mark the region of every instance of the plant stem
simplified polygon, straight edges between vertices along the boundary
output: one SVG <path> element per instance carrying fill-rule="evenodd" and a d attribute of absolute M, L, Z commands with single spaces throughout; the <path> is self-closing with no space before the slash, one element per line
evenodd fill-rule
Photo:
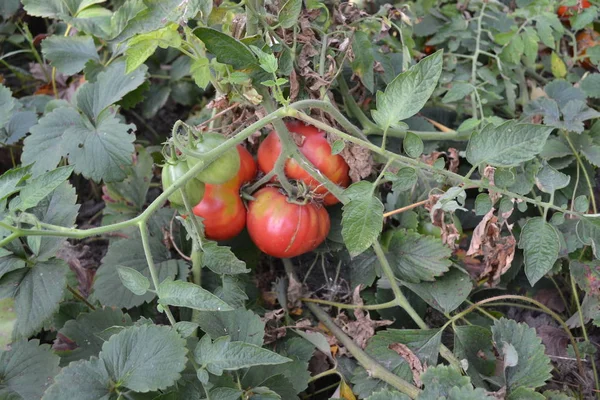
<path fill-rule="evenodd" d="M 352 309 L 373 310 L 377 310 L 390 308 L 398 306 L 398 304 L 396 300 L 389 301 L 389 302 L 371 305 L 366 305 L 348 304 L 336 302 L 326 300 L 307 298 L 301 298 L 300 300 L 303 302 L 321 304 L 334 307 L 341 309 Z"/>
<path fill-rule="evenodd" d="M 594 191 L 594 187 L 592 183 L 586 168 L 579 154 L 579 151 L 575 147 L 570 138 L 568 132 L 563 130 L 563 134 L 577 161 L 580 166 L 589 189 L 590 200 L 594 214 L 598 214 L 595 198 Z"/>
<path fill-rule="evenodd" d="M 404 212 L 418 207 L 425 204 L 429 201 L 429 199 L 425 199 L 416 203 L 411 204 L 407 206 L 396 209 L 383 214 L 384 218 Z"/>
<path fill-rule="evenodd" d="M 335 337 L 339 340 L 361 365 L 366 369 L 368 374 L 373 378 L 380 379 L 404 393 L 413 399 L 417 397 L 420 392 L 420 390 L 408 382 L 389 371 L 366 353 L 349 337 L 335 324 L 328 314 L 315 304 L 309 303 L 306 305 L 309 309 L 329 331 L 333 333 Z"/>
<path fill-rule="evenodd" d="M 67 285 L 67 287 L 68 291 L 72 293 L 75 298 L 82 302 L 89 308 L 93 311 L 97 309 L 92 305 L 92 304 L 88 302 L 88 300 L 84 297 L 75 289 L 69 285 Z"/>

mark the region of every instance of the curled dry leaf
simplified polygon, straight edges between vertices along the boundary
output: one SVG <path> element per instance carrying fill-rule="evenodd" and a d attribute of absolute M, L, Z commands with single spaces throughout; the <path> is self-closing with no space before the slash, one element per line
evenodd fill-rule
<path fill-rule="evenodd" d="M 429 211 L 432 224 L 440 228 L 441 230 L 441 241 L 452 249 L 457 249 L 457 243 L 460 237 L 460 234 L 454 223 L 447 223 L 445 218 L 446 214 L 442 209 L 436 209 L 432 211 L 433 206 L 437 203 L 439 199 L 442 195 L 433 194 L 429 196 L 429 201 L 425 204 L 425 208 Z"/>
<path fill-rule="evenodd" d="M 64 260 L 75 274 L 78 282 L 78 290 L 82 296 L 86 298 L 89 296 L 95 273 L 95 269 L 98 265 L 94 259 L 89 247 L 81 244 L 76 245 L 72 245 L 68 242 L 66 240 L 58 251 L 56 257 Z"/>
<path fill-rule="evenodd" d="M 494 176 L 495 174 L 495 168 L 490 166 L 486 166 L 484 170 L 483 177 L 488 179 L 489 183 L 491 186 L 495 186 Z M 489 196 L 491 201 L 494 205 L 496 202 L 501 196 L 499 193 L 495 192 L 489 192 Z"/>
<path fill-rule="evenodd" d="M 421 374 L 425 371 L 425 369 L 418 357 L 413 353 L 409 347 L 401 343 L 392 343 L 387 347 L 391 350 L 397 353 L 401 357 L 406 360 L 411 370 L 413 376 L 413 380 L 416 386 L 420 388 L 423 384 L 420 378 Z"/>
<path fill-rule="evenodd" d="M 429 154 L 421 156 L 421 160 L 427 164 L 432 165 L 442 156 L 447 158 L 446 164 L 448 165 L 448 170 L 457 174 L 460 163 L 459 157 L 458 150 L 454 148 L 449 148 L 447 152 L 434 151 Z"/>
<path fill-rule="evenodd" d="M 468 259 L 465 260 L 465 266 L 475 280 L 485 280 L 487 286 L 494 287 L 499 283 L 501 277 L 510 267 L 514 258 L 516 246 L 516 241 L 510 230 L 510 226 L 507 225 L 510 234 L 506 236 L 501 236 L 502 227 L 505 223 L 498 224 L 498 217 L 494 215 L 495 208 L 492 208 L 483 218 L 473 232 L 471 243 L 466 255 L 474 257 L 482 257 L 483 263 L 470 263 Z"/>
<path fill-rule="evenodd" d="M 383 326 L 391 325 L 394 322 L 390 320 L 372 320 L 368 311 L 357 308 L 354 311 L 355 320 L 350 320 L 344 312 L 341 312 L 336 319 L 337 323 L 347 335 L 351 337 L 361 348 L 365 348 L 369 339 L 374 336 L 376 328 Z M 353 292 L 353 304 L 358 305 L 362 305 L 364 304 L 360 296 L 360 290 L 363 285 L 358 285 Z"/>
<path fill-rule="evenodd" d="M 370 151 L 364 147 L 350 143 L 346 143 L 344 149 L 339 153 L 349 166 L 349 175 L 353 182 L 357 182 L 369 176 L 373 172 L 374 166 L 374 162 Z"/>

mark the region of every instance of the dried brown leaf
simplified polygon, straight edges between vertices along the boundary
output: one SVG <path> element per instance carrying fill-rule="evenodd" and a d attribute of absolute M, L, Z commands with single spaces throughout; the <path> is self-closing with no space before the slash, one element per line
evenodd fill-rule
<path fill-rule="evenodd" d="M 397 353 L 398 355 L 406 360 L 412 372 L 414 384 L 418 387 L 422 387 L 422 382 L 420 379 L 421 374 L 425 371 L 424 367 L 418 357 L 413 353 L 409 347 L 401 343 L 392 343 L 387 347 Z"/>

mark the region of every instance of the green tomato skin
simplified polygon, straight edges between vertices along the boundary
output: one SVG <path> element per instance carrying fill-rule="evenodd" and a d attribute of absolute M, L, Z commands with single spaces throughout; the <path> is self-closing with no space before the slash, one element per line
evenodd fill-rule
<path fill-rule="evenodd" d="M 175 164 L 168 164 L 163 167 L 161 176 L 162 180 L 163 190 L 165 190 L 171 186 L 173 182 L 183 175 L 188 172 L 189 168 L 186 162 L 179 162 Z M 189 179 L 184 187 L 184 190 L 192 208 L 202 200 L 205 190 L 205 184 L 195 179 Z M 168 198 L 170 202 L 178 206 L 184 207 L 183 197 L 180 190 L 177 190 L 170 196 Z"/>
<path fill-rule="evenodd" d="M 441 238 L 441 228 L 434 225 L 429 221 L 421 221 L 419 224 L 418 229 L 417 229 L 419 233 L 424 235 L 433 236 L 437 238 Z"/>
<path fill-rule="evenodd" d="M 196 175 L 196 179 L 209 184 L 222 184 L 227 182 L 237 175 L 240 165 L 240 158 L 237 148 L 234 146 L 223 154 L 217 159 Z M 202 136 L 202 140 L 196 144 L 194 150 L 201 153 L 206 153 L 227 141 L 225 137 L 215 133 L 207 133 Z M 190 169 L 202 160 L 187 156 L 187 163 Z"/>

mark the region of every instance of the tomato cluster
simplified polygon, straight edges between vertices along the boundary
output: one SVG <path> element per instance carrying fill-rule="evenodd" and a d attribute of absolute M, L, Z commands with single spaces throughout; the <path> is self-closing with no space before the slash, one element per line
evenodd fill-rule
<path fill-rule="evenodd" d="M 588 49 L 597 45 L 600 45 L 600 33 L 596 32 L 593 28 L 589 28 L 580 32 L 576 35 L 576 39 L 578 52 L 577 56 L 581 57 L 579 62 L 582 67 L 589 70 L 595 68 L 588 57 L 585 57 Z M 569 19 L 591 6 L 591 3 L 587 0 L 578 0 L 577 5 L 571 6 L 560 6 L 557 10 L 557 14 L 560 19 L 565 25 L 570 26 Z"/>
<path fill-rule="evenodd" d="M 258 170 L 267 175 L 273 168 L 282 150 L 277 132 L 271 132 L 260 145 L 257 152 L 258 165 L 249 151 L 241 145 L 237 145 L 237 154 L 226 153 L 206 168 L 184 188 L 194 202 L 193 213 L 203 219 L 205 235 L 208 239 L 220 241 L 235 238 L 246 226 L 252 240 L 261 251 L 274 257 L 287 258 L 296 256 L 315 249 L 326 239 L 330 228 L 329 215 L 325 206 L 340 202 L 293 159 L 286 160 L 284 171 L 287 178 L 302 182 L 312 193 L 300 199 L 291 198 L 276 186 L 275 181 L 253 193 L 253 200 L 246 206 L 240 194 L 241 187 L 255 180 Z M 300 137 L 299 150 L 321 173 L 339 186 L 346 187 L 350 183 L 349 166 L 341 156 L 333 154 L 324 132 L 298 121 L 286 122 L 287 129 Z M 205 134 L 202 141 L 192 147 L 195 152 L 206 153 L 226 140 L 218 134 Z M 163 171 L 163 186 L 168 187 L 177 176 L 173 176 L 172 169 L 168 164 Z M 188 158 L 187 163 L 176 166 L 184 173 L 199 161 Z M 169 199 L 172 203 L 181 204 L 181 195 L 174 194 Z M 202 188 L 194 187 L 200 181 L 204 182 Z"/>

